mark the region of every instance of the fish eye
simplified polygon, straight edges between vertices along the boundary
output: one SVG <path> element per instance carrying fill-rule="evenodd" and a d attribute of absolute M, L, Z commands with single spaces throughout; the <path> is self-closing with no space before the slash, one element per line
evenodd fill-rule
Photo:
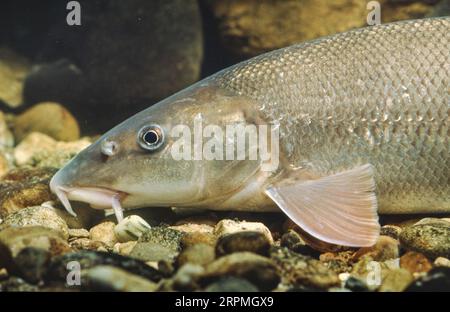
<path fill-rule="evenodd" d="M 164 135 L 163 131 L 161 127 L 157 125 L 150 125 L 144 127 L 139 131 L 138 136 L 138 142 L 140 146 L 144 149 L 151 151 L 153 151 L 157 149 L 163 144 L 164 140 Z"/>

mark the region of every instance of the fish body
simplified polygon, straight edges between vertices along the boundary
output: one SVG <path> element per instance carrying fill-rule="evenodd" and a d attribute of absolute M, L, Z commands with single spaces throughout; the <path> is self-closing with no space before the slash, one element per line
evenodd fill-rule
<path fill-rule="evenodd" d="M 427 213 L 450 212 L 449 155 L 450 65 L 450 17 L 394 23 L 364 28 L 269 52 L 228 68 L 144 110 L 109 131 L 96 142 L 78 155 L 55 175 L 50 186 L 70 211 L 69 199 L 87 202 L 99 209 L 114 207 L 119 217 L 123 208 L 159 206 L 258 211 L 282 210 L 308 233 L 327 242 L 351 246 L 367 246 L 373 244 L 379 232 L 377 213 Z M 265 159 L 215 157 L 210 160 L 195 152 L 200 138 L 215 138 L 217 129 L 226 129 L 228 125 L 268 127 L 270 131 L 259 136 L 269 138 L 268 149 L 273 166 L 270 170 L 264 169 Z M 190 140 L 180 145 L 179 138 L 188 131 L 180 125 L 192 130 Z M 253 148 L 260 151 L 263 147 L 245 143 L 246 156 Z M 174 155 L 175 149 L 192 158 Z M 220 142 L 229 142 L 230 137 L 226 136 Z"/>

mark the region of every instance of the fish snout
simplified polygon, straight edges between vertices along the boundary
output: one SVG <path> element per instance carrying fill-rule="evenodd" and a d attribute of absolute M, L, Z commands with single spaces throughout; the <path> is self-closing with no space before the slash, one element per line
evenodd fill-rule
<path fill-rule="evenodd" d="M 101 209 L 105 209 L 112 208 L 114 211 L 119 222 L 123 219 L 123 215 L 121 202 L 128 194 L 123 192 L 101 187 L 79 186 L 74 186 L 65 179 L 64 171 L 60 170 L 52 178 L 49 185 L 50 189 L 58 198 L 66 209 L 71 215 L 76 216 L 76 214 L 72 208 L 69 200 L 70 200 L 88 203 L 92 208 Z"/>

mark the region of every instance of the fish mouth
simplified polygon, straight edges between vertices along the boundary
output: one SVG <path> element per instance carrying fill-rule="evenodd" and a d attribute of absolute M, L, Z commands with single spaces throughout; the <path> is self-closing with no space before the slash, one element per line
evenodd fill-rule
<path fill-rule="evenodd" d="M 81 187 L 77 186 L 76 187 L 72 186 L 57 185 L 50 183 L 50 189 L 54 192 L 65 208 L 67 212 L 76 217 L 77 216 L 72 207 L 69 200 L 70 200 L 88 203 L 93 209 L 108 209 L 112 208 L 115 214 L 117 221 L 120 222 L 123 220 L 123 210 L 121 202 L 124 200 L 128 193 L 101 187 L 95 187 L 85 186 Z"/>

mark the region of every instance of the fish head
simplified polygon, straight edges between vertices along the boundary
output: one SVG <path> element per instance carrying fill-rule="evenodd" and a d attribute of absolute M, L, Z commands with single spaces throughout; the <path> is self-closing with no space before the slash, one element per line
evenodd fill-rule
<path fill-rule="evenodd" d="M 197 84 L 166 99 L 133 116 L 109 131 L 75 157 L 51 179 L 50 188 L 59 198 L 69 212 L 74 214 L 69 200 L 85 202 L 98 209 L 114 208 L 119 220 L 122 208 L 151 207 L 195 207 L 222 200 L 239 188 L 260 168 L 261 161 L 233 156 L 228 159 L 225 151 L 219 151 L 216 139 L 223 144 L 229 141 L 225 134 L 227 126 L 234 125 L 244 126 L 255 122 L 248 117 L 256 114 L 250 109 L 254 106 L 250 99 L 237 96 L 210 84 Z M 246 149 L 252 148 L 248 143 Z"/>

